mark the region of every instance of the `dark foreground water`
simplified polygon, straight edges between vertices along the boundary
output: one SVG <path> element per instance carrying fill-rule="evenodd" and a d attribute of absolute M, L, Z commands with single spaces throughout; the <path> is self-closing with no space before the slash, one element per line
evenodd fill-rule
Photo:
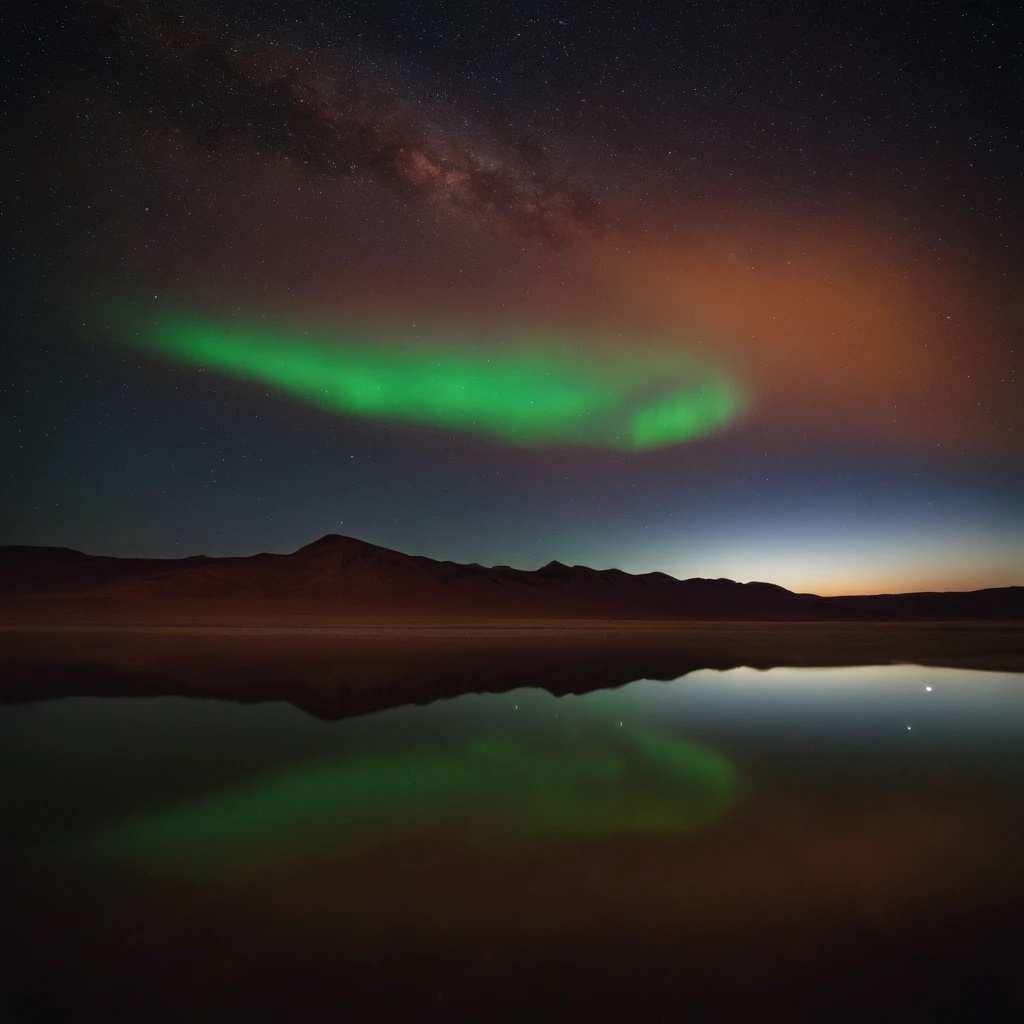
<path fill-rule="evenodd" d="M 538 689 L 466 697 L 327 723 L 285 704 L 242 705 L 180 698 L 71 698 L 0 709 L 0 817 L 4 831 L 3 1006 L 13 1020 L 337 1021 L 370 1019 L 577 1020 L 711 1020 L 785 1015 L 790 1019 L 1022 1019 L 1024 1000 L 1024 675 L 900 667 L 700 671 L 672 683 L 640 681 L 619 689 L 557 699 Z"/>

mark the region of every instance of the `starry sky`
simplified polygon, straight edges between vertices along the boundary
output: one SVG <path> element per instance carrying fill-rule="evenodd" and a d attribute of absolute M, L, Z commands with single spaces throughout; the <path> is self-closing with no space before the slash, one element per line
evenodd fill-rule
<path fill-rule="evenodd" d="M 113 555 L 243 554 L 292 550 L 330 531 L 430 557 L 535 568 L 549 561 L 768 582 L 828 594 L 1024 584 L 1022 333 L 1024 329 L 1024 56 L 1010 4 L 721 2 L 690 4 L 371 2 L 73 0 L 5 8 L 2 18 L 3 335 L 0 344 L 0 543 L 54 544 Z"/>

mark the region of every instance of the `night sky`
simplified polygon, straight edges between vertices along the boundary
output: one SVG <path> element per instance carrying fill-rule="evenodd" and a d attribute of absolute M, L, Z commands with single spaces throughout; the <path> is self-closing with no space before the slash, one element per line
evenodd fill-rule
<path fill-rule="evenodd" d="M 0 543 L 55 544 L 116 556 L 287 552 L 331 531 L 430 557 L 535 568 L 548 561 L 771 582 L 824 594 L 1024 584 L 1024 446 L 1021 359 L 1024 348 L 1024 54 L 1012 4 L 601 3 L 301 2 L 196 3 L 79 0 L 61 5 L 12 4 L 0 14 L 4 270 L 0 410 Z"/>

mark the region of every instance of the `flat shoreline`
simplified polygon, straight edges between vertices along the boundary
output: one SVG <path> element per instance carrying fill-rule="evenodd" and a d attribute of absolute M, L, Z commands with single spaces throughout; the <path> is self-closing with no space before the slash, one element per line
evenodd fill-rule
<path fill-rule="evenodd" d="M 976 635 L 994 631 L 1024 637 L 1024 621 L 1011 620 L 879 620 L 699 619 L 495 618 L 349 619 L 243 620 L 214 618 L 172 620 L 103 618 L 90 621 L 43 620 L 36 621 L 0 620 L 0 634 L 66 633 L 171 633 L 205 635 L 455 636 L 468 638 L 519 633 L 531 636 L 580 634 L 585 636 L 652 635 L 671 638 L 678 635 L 792 631 L 803 634 L 840 632 L 877 633 L 951 632 Z"/>

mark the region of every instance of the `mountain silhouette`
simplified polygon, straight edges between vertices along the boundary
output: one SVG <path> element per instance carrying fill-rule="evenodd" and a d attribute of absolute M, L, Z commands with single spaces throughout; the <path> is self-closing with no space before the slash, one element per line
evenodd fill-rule
<path fill-rule="evenodd" d="M 176 559 L 121 558 L 91 555 L 63 547 L 0 546 L 0 596 L 3 618 L 29 608 L 44 614 L 48 605 L 139 613 L 185 608 L 198 615 L 206 608 L 246 610 L 263 619 L 270 609 L 300 608 L 307 614 L 342 620 L 370 616 L 430 619 L 463 618 L 574 618 L 804 621 L 863 620 L 1024 619 L 1024 586 L 962 592 L 830 597 L 796 593 L 770 583 L 698 578 L 681 580 L 661 572 L 637 574 L 552 561 L 537 570 L 459 563 L 406 554 L 350 537 L 330 534 L 289 554 L 262 553 L 244 557 L 192 557 Z"/>

